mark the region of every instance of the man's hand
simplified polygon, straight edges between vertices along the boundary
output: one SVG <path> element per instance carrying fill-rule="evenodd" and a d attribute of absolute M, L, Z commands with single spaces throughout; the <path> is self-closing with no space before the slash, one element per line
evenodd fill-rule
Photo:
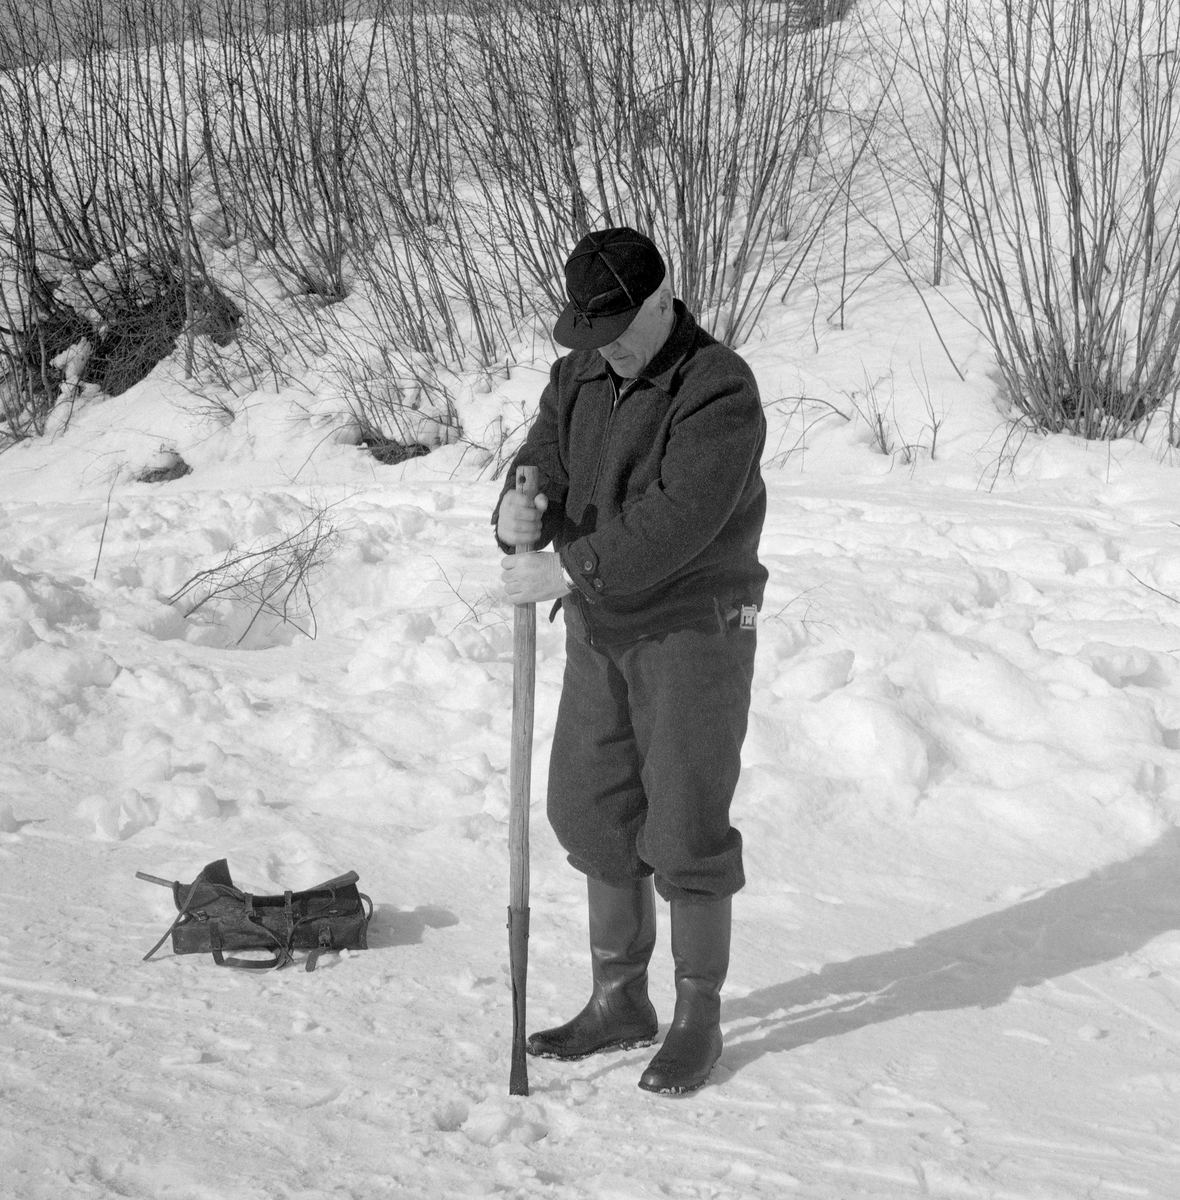
<path fill-rule="evenodd" d="M 557 599 L 571 591 L 563 576 L 560 555 L 555 552 L 519 552 L 502 558 L 502 579 L 508 600 L 516 605 Z"/>
<path fill-rule="evenodd" d="M 505 544 L 516 547 L 532 545 L 541 539 L 541 514 L 547 510 L 547 497 L 542 493 L 538 493 L 531 504 L 519 491 L 508 491 L 502 498 L 498 515 L 496 530 L 499 540 Z"/>

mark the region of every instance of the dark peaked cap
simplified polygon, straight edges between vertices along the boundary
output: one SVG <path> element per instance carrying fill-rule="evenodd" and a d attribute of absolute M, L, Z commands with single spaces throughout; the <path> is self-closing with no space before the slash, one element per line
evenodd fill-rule
<path fill-rule="evenodd" d="M 599 348 L 615 340 L 629 325 L 642 305 L 659 287 L 666 273 L 665 264 L 655 244 L 643 234 L 625 226 L 591 232 L 578 242 L 565 265 L 566 288 L 569 302 L 554 325 L 553 338 L 559 345 L 578 350 Z"/>

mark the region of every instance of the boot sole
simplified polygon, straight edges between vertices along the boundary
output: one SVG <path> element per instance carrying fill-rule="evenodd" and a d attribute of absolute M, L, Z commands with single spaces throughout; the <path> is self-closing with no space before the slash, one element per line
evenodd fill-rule
<path fill-rule="evenodd" d="M 641 1080 L 638 1086 L 642 1089 L 656 1095 L 684 1095 L 693 1093 L 704 1087 L 709 1082 L 709 1075 L 700 1081 L 689 1085 L 660 1087 L 645 1085 Z"/>
<path fill-rule="evenodd" d="M 577 1054 L 564 1054 L 558 1051 L 535 1047 L 526 1044 L 526 1052 L 528 1056 L 570 1062 L 581 1061 L 596 1054 L 614 1050 L 629 1050 L 650 1047 L 657 1041 L 658 1034 L 650 1037 L 623 1039 L 603 1044 L 585 1052 Z"/>
<path fill-rule="evenodd" d="M 699 1081 L 683 1084 L 655 1085 L 644 1083 L 642 1076 L 638 1083 L 638 1087 L 653 1094 L 664 1095 L 681 1095 L 693 1093 L 704 1087 L 709 1081 L 715 1067 L 720 1060 L 720 1055 L 709 1067 L 707 1072 Z"/>

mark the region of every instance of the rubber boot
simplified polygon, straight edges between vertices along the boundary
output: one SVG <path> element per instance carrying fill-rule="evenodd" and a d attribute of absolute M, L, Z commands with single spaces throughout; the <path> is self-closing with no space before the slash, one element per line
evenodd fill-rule
<path fill-rule="evenodd" d="M 720 992 L 728 970 L 731 928 L 731 897 L 714 900 L 691 902 L 675 899 L 671 901 L 671 943 L 675 968 L 676 1004 L 673 1020 L 662 1045 L 639 1080 L 639 1087 L 649 1091 L 670 1094 L 692 1092 L 705 1084 L 724 1047 L 720 1026 Z"/>
<path fill-rule="evenodd" d="M 655 900 L 651 876 L 622 886 L 609 885 L 587 877 L 590 943 L 592 955 L 593 988 L 591 998 L 580 1013 L 564 1025 L 530 1035 L 525 1048 L 532 1056 L 576 1060 L 602 1050 L 652 1045 L 658 1033 L 658 1018 L 647 994 L 647 967 L 656 941 Z"/>

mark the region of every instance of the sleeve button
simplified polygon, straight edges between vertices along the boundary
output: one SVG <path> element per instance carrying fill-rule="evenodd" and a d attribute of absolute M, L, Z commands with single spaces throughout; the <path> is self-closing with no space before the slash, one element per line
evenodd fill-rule
<path fill-rule="evenodd" d="M 594 564 L 592 561 L 585 561 L 583 564 L 583 571 L 589 571 L 593 570 Z"/>

